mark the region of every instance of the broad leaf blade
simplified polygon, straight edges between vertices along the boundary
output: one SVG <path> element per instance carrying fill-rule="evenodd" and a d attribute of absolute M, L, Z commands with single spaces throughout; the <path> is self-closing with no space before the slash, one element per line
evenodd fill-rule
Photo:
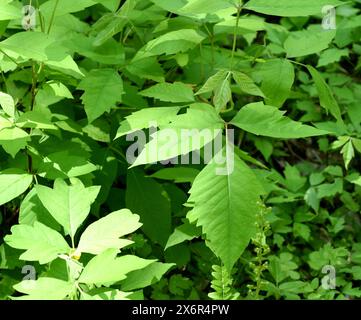
<path fill-rule="evenodd" d="M 73 238 L 78 228 L 85 220 L 89 213 L 91 204 L 93 203 L 99 192 L 100 187 L 96 186 L 85 188 L 79 180 L 74 180 L 75 184 L 68 186 L 64 180 L 58 179 L 54 183 L 54 189 L 39 185 L 36 186 L 37 193 L 44 207 L 48 210 L 58 223 L 64 227 L 65 232 Z"/>
<path fill-rule="evenodd" d="M 122 239 L 118 239 L 122 236 L 133 232 L 143 225 L 139 221 L 139 216 L 131 213 L 128 209 L 118 211 L 114 212 L 100 219 L 88 226 L 81 236 L 77 250 L 76 251 L 78 256 L 83 252 L 94 254 L 99 254 L 106 250 L 111 248 L 118 249 L 124 246 L 132 243 L 132 241 Z"/>
<path fill-rule="evenodd" d="M 285 111 L 280 111 L 278 108 L 266 105 L 261 102 L 253 103 L 247 105 L 242 108 L 230 123 L 244 130 L 254 134 L 276 138 L 287 139 L 302 138 L 306 137 L 323 135 L 329 133 L 292 120 L 284 115 Z"/>
<path fill-rule="evenodd" d="M 32 182 L 33 178 L 32 175 L 21 170 L 15 169 L 8 169 L 0 172 L 0 206 L 14 199 L 26 191 Z"/>
<path fill-rule="evenodd" d="M 28 261 L 39 261 L 40 264 L 44 264 L 50 262 L 58 257 L 59 254 L 68 253 L 70 249 L 63 237 L 56 231 L 36 221 L 33 226 L 27 225 L 14 225 L 11 230 L 12 234 L 5 237 L 5 240 L 8 245 L 14 248 L 25 250 L 27 251 L 20 256 L 20 259 Z"/>
<path fill-rule="evenodd" d="M 231 155 L 227 152 L 224 165 L 224 174 L 217 173 L 220 166 L 214 161 L 207 165 L 196 178 L 189 193 L 191 193 L 187 203 L 193 208 L 188 214 L 188 219 L 192 222 L 197 220 L 197 226 L 201 226 L 203 233 L 205 233 L 210 246 L 216 256 L 220 257 L 228 270 L 230 270 L 235 262 L 240 256 L 248 244 L 250 240 L 255 234 L 256 230 L 255 219 L 260 210 L 258 205 L 263 189 L 251 169 L 235 154 Z"/>

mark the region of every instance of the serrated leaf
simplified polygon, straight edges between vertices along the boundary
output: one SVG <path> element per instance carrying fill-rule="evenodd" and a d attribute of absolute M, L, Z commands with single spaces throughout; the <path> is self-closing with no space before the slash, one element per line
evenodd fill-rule
<path fill-rule="evenodd" d="M 14 199 L 26 191 L 32 182 L 32 175 L 24 171 L 17 169 L 7 169 L 0 172 L 0 206 Z"/>
<path fill-rule="evenodd" d="M 85 91 L 81 98 L 85 108 L 89 123 L 100 117 L 103 113 L 108 112 L 115 106 L 117 102 L 121 102 L 123 93 L 123 83 L 122 79 L 116 70 L 110 69 L 93 69 L 79 84 L 78 88 Z"/>
<path fill-rule="evenodd" d="M 33 226 L 27 225 L 16 225 L 11 228 L 12 234 L 5 237 L 5 242 L 12 247 L 18 249 L 27 250 L 20 257 L 20 259 L 28 261 L 39 261 L 40 264 L 45 264 L 57 258 L 59 254 L 69 253 L 70 248 L 61 234 L 37 221 L 35 221 Z"/>
<path fill-rule="evenodd" d="M 176 103 L 185 102 L 194 102 L 194 96 L 191 87 L 181 82 L 169 83 L 160 83 L 155 85 L 140 92 L 139 94 L 143 96 L 150 97 L 164 101 Z"/>
<path fill-rule="evenodd" d="M 276 138 L 287 139 L 302 138 L 306 137 L 323 135 L 328 133 L 327 131 L 323 131 L 307 125 L 292 120 L 284 115 L 286 111 L 281 111 L 275 107 L 265 105 L 261 102 L 257 102 L 246 105 L 242 108 L 230 123 L 244 130 L 254 134 Z"/>
<path fill-rule="evenodd" d="M 248 94 L 262 97 L 266 97 L 265 96 L 261 90 L 254 82 L 250 77 L 245 74 L 241 72 L 235 71 L 233 71 L 232 74 L 233 78 L 242 91 Z"/>
<path fill-rule="evenodd" d="M 188 213 L 187 217 L 190 222 L 197 221 L 197 226 L 201 226 L 203 233 L 205 233 L 211 249 L 221 259 L 228 271 L 229 271 L 245 249 L 256 231 L 255 218 L 261 208 L 258 204 L 261 194 L 264 192 L 262 187 L 251 169 L 235 154 L 231 155 L 227 147 L 222 153 L 225 155 L 225 163 L 223 164 L 224 174 L 219 174 L 217 170 L 221 167 L 214 161 L 208 164 L 197 177 L 194 182 L 190 191 L 190 196 L 187 203 L 193 209 Z"/>
<path fill-rule="evenodd" d="M 341 153 L 343 156 L 344 161 L 346 170 L 347 170 L 352 159 L 354 158 L 355 154 L 351 138 L 343 147 L 341 150 Z"/>
<path fill-rule="evenodd" d="M 308 65 L 307 68 L 309 71 L 315 83 L 315 85 L 317 89 L 320 100 L 320 104 L 326 111 L 331 113 L 336 120 L 342 124 L 343 124 L 343 120 L 342 120 L 340 108 L 330 88 L 319 72 L 314 68 L 313 67 Z"/>
<path fill-rule="evenodd" d="M 129 240 L 119 239 L 119 238 L 136 230 L 141 227 L 142 223 L 139 223 L 139 216 L 131 213 L 128 209 L 118 211 L 114 212 L 100 219 L 88 226 L 82 234 L 76 251 L 78 256 L 79 255 L 84 252 L 95 254 L 99 254 L 110 248 L 119 249 L 133 242 Z"/>
<path fill-rule="evenodd" d="M 43 205 L 50 213 L 54 217 L 56 221 L 64 227 L 65 232 L 73 238 L 78 228 L 85 220 L 89 213 L 91 204 L 93 203 L 99 192 L 100 187 L 96 186 L 85 188 L 83 184 L 78 180 L 74 180 L 74 184 L 68 186 L 65 181 L 57 178 L 54 183 L 54 189 L 39 185 L 36 186 L 37 193 Z"/>

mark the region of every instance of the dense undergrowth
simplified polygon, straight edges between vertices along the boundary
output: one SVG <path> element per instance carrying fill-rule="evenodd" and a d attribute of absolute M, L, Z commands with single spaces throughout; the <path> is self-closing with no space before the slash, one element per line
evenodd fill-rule
<path fill-rule="evenodd" d="M 313 0 L 120 0 L 0 0 L 0 299 L 340 299 L 361 298 L 361 229 L 360 210 L 361 188 L 361 77 L 361 1 Z M 208 147 L 214 140 L 222 146 L 210 155 Z M 201 150 L 201 161 L 197 162 L 195 150 Z M 185 129 L 192 130 L 190 135 L 182 135 Z"/>

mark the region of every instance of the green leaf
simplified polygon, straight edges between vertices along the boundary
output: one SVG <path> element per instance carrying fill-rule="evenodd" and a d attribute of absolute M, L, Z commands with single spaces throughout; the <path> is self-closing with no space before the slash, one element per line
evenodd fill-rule
<path fill-rule="evenodd" d="M 241 72 L 235 71 L 233 71 L 232 74 L 233 78 L 242 91 L 248 94 L 262 97 L 266 97 L 265 96 L 259 87 L 255 84 L 253 80 L 245 74 Z"/>
<path fill-rule="evenodd" d="M 317 187 L 317 195 L 318 199 L 320 199 L 328 197 L 333 197 L 338 194 L 342 194 L 343 190 L 343 181 L 341 178 L 337 178 L 333 183 L 325 183 Z"/>
<path fill-rule="evenodd" d="M 279 257 L 275 256 L 270 256 L 269 270 L 277 285 L 284 280 L 290 277 L 295 280 L 300 278 L 299 277 L 299 273 L 296 271 L 298 266 L 297 265 L 293 260 L 293 255 L 287 252 L 282 252 Z"/>
<path fill-rule="evenodd" d="M 307 16 L 314 15 L 318 15 L 322 14 L 322 8 L 327 5 L 337 6 L 343 3 L 343 2 L 336 0 L 291 0 L 293 1 L 285 0 L 251 0 L 245 4 L 245 8 L 254 11 L 265 14 L 278 16 L 293 17 Z"/>
<path fill-rule="evenodd" d="M 260 210 L 259 202 L 263 189 L 253 172 L 237 155 L 231 153 L 228 146 L 222 152 L 225 161 L 222 167 L 213 161 L 206 166 L 197 177 L 194 182 L 190 191 L 190 195 L 187 204 L 193 208 L 186 216 L 191 223 L 197 220 L 197 226 L 201 226 L 203 232 L 209 242 L 208 244 L 217 257 L 221 259 L 228 271 L 230 271 L 235 263 L 247 246 L 251 238 L 255 235 L 256 231 L 255 219 Z M 221 175 L 219 169 L 223 171 Z"/>
<path fill-rule="evenodd" d="M 181 243 L 187 240 L 189 241 L 201 235 L 201 228 L 198 227 L 193 224 L 185 223 L 176 228 L 169 238 L 166 245 L 165 249 L 167 249 L 171 247 Z"/>
<path fill-rule="evenodd" d="M 316 270 L 320 270 L 326 265 L 340 266 L 347 263 L 346 260 L 349 255 L 348 250 L 344 247 L 341 246 L 336 248 L 332 247 L 331 243 L 327 243 L 317 251 L 311 252 L 309 256 L 309 260 L 308 263 L 312 269 Z"/>
<path fill-rule="evenodd" d="M 230 8 L 234 8 L 233 4 L 229 1 L 225 0 L 194 0 L 192 1 L 188 1 L 186 5 L 185 6 L 181 8 L 180 13 L 183 14 L 191 14 L 193 15 L 205 13 L 207 14 L 211 14 L 221 10 Z"/>
<path fill-rule="evenodd" d="M 6 114 L 10 116 L 11 117 L 15 117 L 15 104 L 13 98 L 9 95 L 5 93 L 1 92 L 0 93 L 0 106 L 2 107 Z"/>
<path fill-rule="evenodd" d="M 252 133 L 258 135 L 284 139 L 305 138 L 303 137 L 317 136 L 327 134 L 328 132 L 320 130 L 310 126 L 292 120 L 284 115 L 286 111 L 280 111 L 278 108 L 266 105 L 261 102 L 257 102 L 246 105 L 242 108 L 230 123 L 244 130 Z"/>
<path fill-rule="evenodd" d="M 199 170 L 191 168 L 185 167 L 176 167 L 174 168 L 167 168 L 161 169 L 150 176 L 150 177 L 159 179 L 164 180 L 170 180 L 175 182 L 176 183 L 182 183 L 191 182 L 191 184 L 199 173 Z"/>
<path fill-rule="evenodd" d="M 81 55 L 103 64 L 114 65 L 123 64 L 125 59 L 123 46 L 114 39 L 110 39 L 106 41 L 100 46 L 93 46 L 94 38 L 92 37 L 88 37 L 82 34 L 76 34 L 64 43 L 65 45 Z"/>
<path fill-rule="evenodd" d="M 351 161 L 354 158 L 355 154 L 354 149 L 351 138 L 343 147 L 341 151 L 341 153 L 343 156 L 344 161 L 346 170 L 347 170 Z"/>
<path fill-rule="evenodd" d="M 28 261 L 39 261 L 40 264 L 45 264 L 57 258 L 59 254 L 69 253 L 70 248 L 62 236 L 56 231 L 46 226 L 39 222 L 35 221 L 33 226 L 27 225 L 16 225 L 11 228 L 12 234 L 5 237 L 5 242 L 12 247 L 18 249 L 26 250 L 27 251 L 20 256 L 20 259 Z"/>
<path fill-rule="evenodd" d="M 93 69 L 79 84 L 78 88 L 85 91 L 81 98 L 85 108 L 89 123 L 100 117 L 104 112 L 108 112 L 115 106 L 117 102 L 121 102 L 123 93 L 123 83 L 122 79 L 116 70 L 110 69 Z"/>
<path fill-rule="evenodd" d="M 141 217 L 140 222 L 143 224 L 142 229 L 144 232 L 151 240 L 164 246 L 171 232 L 171 209 L 170 202 L 162 186 L 153 179 L 145 177 L 143 172 L 137 168 L 128 171 L 127 178 L 126 201 L 126 207 Z"/>
<path fill-rule="evenodd" d="M 333 63 L 338 62 L 340 61 L 342 57 L 348 57 L 349 55 L 349 50 L 347 49 L 342 49 L 342 50 L 335 48 L 330 48 L 330 49 L 323 51 L 320 55 L 320 59 L 319 59 L 317 67 L 320 68 L 318 67 L 326 66 Z"/>
<path fill-rule="evenodd" d="M 115 138 L 116 139 L 123 136 L 133 132 L 147 128 L 153 123 L 155 123 L 160 126 L 168 124 L 177 114 L 180 109 L 179 107 L 162 107 L 158 108 L 152 107 L 154 108 L 146 108 L 139 111 L 134 112 L 130 115 L 126 117 L 126 120 L 122 121 Z"/>
<path fill-rule="evenodd" d="M 119 239 L 120 237 L 133 232 L 142 226 L 139 222 L 139 216 L 131 213 L 128 209 L 118 211 L 114 212 L 100 219 L 88 226 L 82 234 L 76 251 L 77 256 L 84 252 L 90 253 L 95 255 L 101 253 L 107 249 L 113 248 L 115 249 L 119 249 L 133 242 L 129 240 Z"/>
<path fill-rule="evenodd" d="M 236 29 L 239 34 L 249 33 L 253 31 L 253 32 L 265 30 L 267 25 L 263 20 L 255 17 L 250 18 L 248 17 L 241 17 L 238 21 L 238 27 L 237 24 L 237 17 L 231 16 L 226 18 L 222 21 L 216 24 L 214 28 L 215 34 L 220 34 L 225 33 L 232 34 Z"/>
<path fill-rule="evenodd" d="M 230 73 L 227 73 L 226 77 L 215 90 L 214 95 L 213 102 L 217 111 L 219 112 L 224 109 L 231 100 L 232 98 L 232 93 L 230 85 L 230 81 L 229 79 Z"/>
<path fill-rule="evenodd" d="M 57 130 L 58 128 L 51 122 L 50 117 L 48 118 L 46 113 L 39 111 L 29 111 L 24 113 L 17 119 L 16 124 L 18 127 L 25 128 L 39 129 L 50 130 Z"/>
<path fill-rule="evenodd" d="M 20 283 L 14 286 L 14 289 L 27 295 L 19 297 L 12 299 L 19 300 L 61 300 L 65 298 L 69 295 L 74 291 L 74 285 L 75 284 L 54 278 L 42 277 L 37 280 L 24 280 Z"/>
<path fill-rule="evenodd" d="M 13 59 L 18 60 L 19 58 L 27 60 L 33 60 L 45 63 L 49 67 L 71 75 L 78 78 L 84 76 L 71 56 L 67 53 L 68 49 L 60 45 L 56 38 L 41 32 L 24 32 L 26 31 L 16 33 L 4 40 L 0 42 L 0 48 L 9 56 Z"/>
<path fill-rule="evenodd" d="M 336 30 L 324 30 L 319 26 L 307 30 L 297 31 L 291 32 L 284 44 L 284 47 L 289 58 L 301 57 L 313 54 L 318 53 L 328 48 L 336 34 Z"/>
<path fill-rule="evenodd" d="M 294 82 L 295 75 L 294 70 L 292 63 L 284 59 L 276 59 L 274 60 L 270 60 L 263 64 L 260 71 L 260 74 L 262 78 L 262 82 L 261 89 L 266 97 L 266 103 L 273 106 L 281 107 L 290 95 L 292 86 Z"/>
<path fill-rule="evenodd" d="M 155 262 L 140 270 L 133 271 L 128 274 L 126 279 L 121 282 L 121 286 L 122 290 L 127 291 L 135 290 L 136 289 L 140 289 L 151 285 L 161 280 L 161 279 L 167 271 L 176 264 L 170 263 L 165 263 Z"/>
<path fill-rule="evenodd" d="M 133 59 L 133 61 L 139 60 L 148 57 L 164 54 L 168 55 L 173 54 L 180 52 L 185 52 L 192 49 L 206 38 L 193 29 L 179 29 L 181 30 L 172 31 L 161 36 L 148 42 L 136 55 Z"/>
<path fill-rule="evenodd" d="M 143 96 L 150 97 L 161 100 L 162 101 L 166 101 L 175 103 L 186 102 L 193 102 L 194 100 L 193 92 L 191 87 L 181 82 L 176 82 L 174 83 L 160 83 L 155 85 L 140 92 L 139 94 Z"/>
<path fill-rule="evenodd" d="M 18 169 L 7 169 L 0 172 L 0 206 L 14 199 L 26 191 L 29 187 L 33 179 L 32 175 L 28 173 Z"/>
<path fill-rule="evenodd" d="M 131 62 L 126 66 L 126 70 L 132 74 L 137 76 L 141 78 L 148 79 L 158 82 L 164 82 L 165 80 L 164 76 L 164 72 L 156 57 L 149 57 L 144 59 L 143 59 L 135 61 L 136 62 Z"/>
<path fill-rule="evenodd" d="M 54 11 L 55 16 L 59 16 L 64 15 L 68 13 L 72 13 L 84 10 L 86 8 L 92 6 L 96 4 L 101 1 L 93 0 L 79 0 L 75 1 L 69 0 L 61 0 L 61 4 L 57 6 L 55 12 Z M 57 0 L 49 0 L 42 4 L 39 8 L 41 12 L 45 17 L 50 18 L 53 13 Z"/>
<path fill-rule="evenodd" d="M 42 204 L 36 192 L 35 188 L 29 192 L 21 203 L 19 217 L 19 223 L 32 226 L 37 221 L 55 230 L 60 231 L 60 227 L 58 223 L 54 219 Z"/>
<path fill-rule="evenodd" d="M 340 108 L 330 88 L 325 81 L 320 73 L 314 68 L 308 65 L 307 67 L 315 83 L 318 93 L 320 100 L 320 104 L 326 111 L 331 113 L 331 114 L 339 123 L 343 124 L 343 120 L 342 120 Z"/>
<path fill-rule="evenodd" d="M 202 87 L 196 94 L 197 95 L 198 95 L 214 91 L 218 88 L 226 77 L 229 72 L 226 70 L 219 70 L 218 72 L 210 77 Z"/>
<path fill-rule="evenodd" d="M 125 279 L 127 274 L 132 271 L 145 268 L 156 260 L 148 260 L 137 257 L 132 255 L 127 255 L 116 258 L 118 250 L 116 249 L 108 249 L 99 255 L 95 256 L 86 266 L 81 274 L 80 278 L 77 280 L 81 283 L 100 285 L 105 284 L 109 285 L 119 281 Z"/>
<path fill-rule="evenodd" d="M 22 15 L 21 14 L 21 10 L 15 6 L 5 2 L 10 2 L 8 1 L 2 1 L 0 4 L 0 21 L 7 20 L 20 19 Z"/>
<path fill-rule="evenodd" d="M 172 119 L 170 124 L 164 125 L 165 127 L 151 135 L 152 139 L 144 148 L 138 157 L 132 165 L 132 167 L 148 163 L 153 163 L 159 161 L 165 161 L 173 158 L 179 155 L 185 155 L 192 151 L 201 149 L 202 147 L 211 142 L 219 135 L 224 127 L 224 123 L 212 106 L 202 103 L 195 103 L 188 108 L 186 114 L 182 114 Z"/>
<path fill-rule="evenodd" d="M 128 296 L 132 296 L 132 292 L 123 292 L 119 290 L 114 289 L 110 289 L 102 287 L 100 288 L 96 288 L 92 290 L 87 293 L 81 291 L 81 295 L 80 300 L 127 300 L 132 299 Z"/>
<path fill-rule="evenodd" d="M 7 52 L 10 51 L 10 55 L 15 54 L 24 58 L 29 59 L 33 59 L 39 61 L 44 61 L 48 60 L 47 50 L 50 46 L 54 44 L 53 39 L 43 33 L 39 32 L 27 32 L 26 31 L 15 33 L 15 34 L 0 42 L 0 49 L 1 49 Z"/>
<path fill-rule="evenodd" d="M 19 151 L 27 146 L 28 141 L 30 141 L 30 137 L 28 133 L 25 131 L 17 127 L 7 127 L 9 128 L 0 129 L 0 144 L 4 149 L 7 153 L 8 153 L 14 158 Z"/>
<path fill-rule="evenodd" d="M 78 228 L 85 220 L 89 213 L 91 204 L 94 202 L 99 192 L 100 188 L 99 186 L 94 186 L 86 188 L 84 186 L 79 180 L 73 180 L 73 185 L 67 185 L 65 181 L 57 178 L 54 183 L 54 189 L 39 185 L 36 186 L 37 193 L 43 205 L 50 213 L 54 217 L 56 221 L 64 227 L 65 232 L 73 238 Z"/>
<path fill-rule="evenodd" d="M 100 29 L 98 34 L 93 42 L 94 46 L 100 46 L 115 35 L 122 31 L 126 25 L 130 22 L 130 15 L 137 4 L 137 0 L 127 0 L 117 12 L 113 14 L 106 15 L 99 19 L 93 26 L 94 30 Z M 117 8 L 119 5 L 117 3 Z"/>
<path fill-rule="evenodd" d="M 352 141 L 353 145 L 358 152 L 361 153 L 361 139 L 352 138 Z"/>
<path fill-rule="evenodd" d="M 82 152 L 82 150 L 76 150 L 70 149 L 68 150 L 60 151 L 49 154 L 44 157 L 38 169 L 38 174 L 47 178 L 52 179 L 62 178 L 63 179 L 85 175 L 89 173 L 93 172 L 99 168 L 88 161 L 85 155 L 86 153 Z"/>
<path fill-rule="evenodd" d="M 72 99 L 74 98 L 72 94 L 68 88 L 62 83 L 57 81 L 50 81 L 46 83 L 46 86 L 49 86 L 53 91 L 56 97 L 62 97 L 70 99 Z"/>

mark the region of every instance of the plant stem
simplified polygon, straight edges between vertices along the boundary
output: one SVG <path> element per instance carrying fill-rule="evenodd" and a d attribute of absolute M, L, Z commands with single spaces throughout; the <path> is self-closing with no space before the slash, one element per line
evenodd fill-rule
<path fill-rule="evenodd" d="M 30 111 L 33 111 L 34 108 L 37 91 L 38 73 L 36 72 L 36 68 L 34 60 L 32 63 L 32 77 L 31 96 Z M 33 169 L 33 163 L 32 158 L 28 151 L 27 157 L 28 161 L 28 172 L 31 173 L 32 173 Z M 29 133 L 31 136 L 32 130 L 30 128 Z"/>
<path fill-rule="evenodd" d="M 41 31 L 44 32 L 45 32 L 45 27 L 43 17 L 40 11 L 39 1 L 37 0 L 36 1 L 36 3 L 38 10 L 37 10 L 39 18 Z"/>
<path fill-rule="evenodd" d="M 49 34 L 53 23 L 54 21 L 55 14 L 59 1 L 60 0 L 56 0 L 56 3 L 55 3 L 53 11 L 51 17 L 48 29 L 47 34 Z"/>
<path fill-rule="evenodd" d="M 237 6 L 237 11 L 236 24 L 234 29 L 233 38 L 232 52 L 231 59 L 231 63 L 230 70 L 233 70 L 234 60 L 234 55 L 236 50 L 237 38 L 237 33 L 239 24 L 240 16 L 240 15 L 242 8 L 241 6 Z"/>

